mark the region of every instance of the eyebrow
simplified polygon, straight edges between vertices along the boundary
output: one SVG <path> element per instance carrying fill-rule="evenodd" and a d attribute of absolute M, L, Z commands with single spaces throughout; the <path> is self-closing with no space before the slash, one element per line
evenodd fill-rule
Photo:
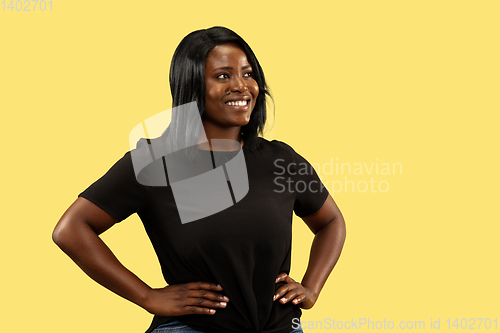
<path fill-rule="evenodd" d="M 219 67 L 213 70 L 213 71 L 222 70 L 233 70 L 233 67 L 227 66 L 223 67 Z M 251 65 L 247 65 L 242 67 L 243 70 L 249 68 L 251 68 Z"/>

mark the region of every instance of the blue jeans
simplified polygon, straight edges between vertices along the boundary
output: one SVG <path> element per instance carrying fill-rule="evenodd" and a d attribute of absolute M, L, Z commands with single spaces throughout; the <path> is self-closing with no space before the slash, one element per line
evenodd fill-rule
<path fill-rule="evenodd" d="M 185 324 L 177 320 L 158 326 L 152 333 L 168 333 L 172 332 L 193 333 L 203 333 L 203 332 L 196 330 Z M 302 329 L 300 328 L 294 330 L 289 333 L 303 333 Z"/>

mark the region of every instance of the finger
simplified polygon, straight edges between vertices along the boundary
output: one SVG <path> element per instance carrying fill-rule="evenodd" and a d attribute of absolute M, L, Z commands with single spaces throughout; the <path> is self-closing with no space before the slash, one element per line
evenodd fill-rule
<path fill-rule="evenodd" d="M 302 294 L 297 291 L 298 290 L 290 290 L 289 292 L 284 295 L 284 296 L 280 298 L 280 303 L 284 304 L 295 298 L 300 295 Z"/>
<path fill-rule="evenodd" d="M 216 310 L 214 309 L 207 308 L 190 305 L 188 306 L 183 307 L 182 312 L 183 315 L 194 314 L 200 314 L 211 315 L 215 314 Z"/>
<path fill-rule="evenodd" d="M 219 284 L 206 282 L 202 281 L 199 281 L 195 282 L 191 282 L 186 284 L 187 289 L 194 290 L 200 289 L 211 290 L 221 290 L 223 289 Z"/>
<path fill-rule="evenodd" d="M 185 304 L 188 306 L 202 307 L 209 308 L 225 308 L 227 305 L 227 303 L 223 301 L 213 301 L 200 297 L 196 298 L 189 298 L 187 299 Z"/>
<path fill-rule="evenodd" d="M 274 295 L 273 300 L 274 301 L 278 299 L 284 295 L 290 290 L 290 286 L 289 284 L 285 284 L 276 290 Z"/>
<path fill-rule="evenodd" d="M 304 301 L 307 297 L 304 293 L 303 295 L 300 295 L 294 299 L 292 301 L 293 304 L 298 304 Z"/>
<path fill-rule="evenodd" d="M 203 298 L 216 301 L 223 301 L 227 302 L 230 300 L 227 296 L 203 289 L 200 289 L 196 290 L 189 290 L 188 295 L 189 297 L 198 298 Z"/>
<path fill-rule="evenodd" d="M 276 277 L 275 283 L 282 281 L 288 276 L 287 273 L 281 272 L 283 273 L 278 274 L 277 279 Z"/>

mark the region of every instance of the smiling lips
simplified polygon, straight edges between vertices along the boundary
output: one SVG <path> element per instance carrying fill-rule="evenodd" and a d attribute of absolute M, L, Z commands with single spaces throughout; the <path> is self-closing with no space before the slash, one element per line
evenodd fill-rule
<path fill-rule="evenodd" d="M 248 110 L 250 102 L 250 100 L 232 100 L 234 101 L 229 101 L 224 103 L 230 107 L 230 108 L 235 110 L 238 111 L 244 111 Z"/>

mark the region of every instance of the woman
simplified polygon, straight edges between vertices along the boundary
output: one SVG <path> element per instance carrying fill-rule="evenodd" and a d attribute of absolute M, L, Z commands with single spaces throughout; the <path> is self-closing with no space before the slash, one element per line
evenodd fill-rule
<path fill-rule="evenodd" d="M 266 119 L 266 86 L 264 74 L 253 52 L 244 40 L 231 30 L 219 26 L 193 32 L 184 38 L 176 50 L 171 65 L 170 80 L 174 108 L 195 101 L 202 122 L 185 118 L 186 112 L 174 113 L 171 124 L 160 138 L 146 141 L 149 149 L 157 142 L 164 142 L 166 152 L 173 152 L 185 147 L 201 159 L 207 158 L 214 162 L 212 172 L 224 170 L 232 200 L 225 208 L 185 221 L 178 201 L 179 185 L 195 178 L 184 177 L 177 182 L 168 179 L 173 169 L 165 167 L 167 186 L 145 185 L 144 179 L 154 179 L 155 164 L 166 166 L 165 157 L 156 155 L 153 162 L 142 170 L 137 170 L 132 159 L 144 147 L 145 139 L 139 142 L 137 148 L 127 153 L 102 177 L 84 191 L 62 216 L 53 233 L 54 242 L 66 253 L 93 279 L 110 290 L 142 307 L 155 316 L 148 332 L 165 332 L 177 329 L 187 332 L 250 332 L 297 333 L 303 331 L 296 326 L 302 309 L 309 309 L 314 305 L 326 280 L 339 258 L 345 237 L 345 226 L 342 214 L 308 162 L 283 142 L 260 138 Z M 168 286 L 161 288 L 151 288 L 120 263 L 97 235 L 136 212 L 141 219 L 156 251 Z M 297 282 L 288 275 L 290 269 L 292 212 L 301 217 L 315 235 L 307 270 L 301 282 Z M 244 185 L 232 176 L 231 163 L 238 153 L 243 153 L 248 180 L 246 191 L 238 192 Z M 236 142 L 238 147 L 233 149 L 227 142 Z M 193 137 L 198 144 L 193 146 L 188 143 Z M 217 204 L 225 199 L 215 194 Z M 216 159 L 222 168 L 215 168 Z M 194 175 L 204 175 L 199 169 Z"/>

